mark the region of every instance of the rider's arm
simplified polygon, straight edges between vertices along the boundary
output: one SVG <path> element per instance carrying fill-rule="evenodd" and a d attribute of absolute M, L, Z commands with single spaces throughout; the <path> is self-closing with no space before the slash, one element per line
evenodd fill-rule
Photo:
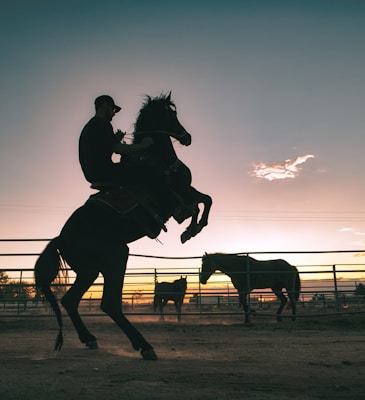
<path fill-rule="evenodd" d="M 114 144 L 113 148 L 113 152 L 121 155 L 125 155 L 134 153 L 145 150 L 146 148 L 150 147 L 153 143 L 153 139 L 149 137 L 145 137 L 140 143 L 136 144 L 129 144 L 121 143 L 119 142 Z"/>

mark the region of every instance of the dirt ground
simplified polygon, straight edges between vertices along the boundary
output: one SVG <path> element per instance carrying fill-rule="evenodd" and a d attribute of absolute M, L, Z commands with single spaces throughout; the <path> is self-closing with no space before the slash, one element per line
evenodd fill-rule
<path fill-rule="evenodd" d="M 53 346 L 57 331 L 55 319 L 51 317 L 39 318 L 0 318 L 0 399 L 5 400 L 16 399 L 39 400 L 78 399 L 107 400 L 122 399 L 160 400 L 245 399 L 363 399 L 365 391 L 365 316 L 348 316 L 302 319 L 295 322 L 286 319 L 281 323 L 268 319 L 257 319 L 249 326 L 242 325 L 240 316 L 223 317 L 217 316 L 203 321 L 197 317 L 187 317 L 179 324 L 172 319 L 162 322 L 157 318 L 141 321 L 134 317 L 130 318 L 154 347 L 159 357 L 159 361 L 145 361 L 133 350 L 125 337 L 109 319 L 102 317 L 88 317 L 84 320 L 99 340 L 99 350 L 87 350 L 79 341 L 69 321 L 65 318 L 65 342 L 61 352 L 53 352 Z"/>

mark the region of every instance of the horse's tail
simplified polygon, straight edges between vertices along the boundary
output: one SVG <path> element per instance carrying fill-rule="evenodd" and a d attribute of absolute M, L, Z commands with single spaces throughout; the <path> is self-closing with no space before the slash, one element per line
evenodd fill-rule
<path fill-rule="evenodd" d="M 155 294 L 154 297 L 153 306 L 154 312 L 157 310 L 158 306 L 157 294 Z"/>
<path fill-rule="evenodd" d="M 159 299 L 160 295 L 158 294 L 158 290 L 159 284 L 157 281 L 155 284 L 155 288 L 154 292 L 155 292 L 153 304 L 154 313 L 156 311 L 159 305 Z"/>
<path fill-rule="evenodd" d="M 55 350 L 60 350 L 63 344 L 63 336 L 62 329 L 63 325 L 61 313 L 57 300 L 50 286 L 54 279 L 57 277 L 61 264 L 60 256 L 58 250 L 58 237 L 51 240 L 39 257 L 36 262 L 34 270 L 36 287 L 40 290 L 51 305 L 56 315 L 59 327 L 59 331 L 55 346 Z"/>
<path fill-rule="evenodd" d="M 301 282 L 298 270 L 296 269 L 295 287 L 294 296 L 296 301 L 298 301 L 300 295 L 301 287 Z"/>

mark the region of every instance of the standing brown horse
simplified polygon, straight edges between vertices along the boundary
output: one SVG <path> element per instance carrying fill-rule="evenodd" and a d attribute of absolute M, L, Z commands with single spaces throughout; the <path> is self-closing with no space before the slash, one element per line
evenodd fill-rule
<path fill-rule="evenodd" d="M 112 318 L 130 340 L 134 349 L 139 350 L 144 359 L 155 360 L 157 357 L 151 345 L 123 314 L 121 306 L 121 294 L 129 252 L 127 244 L 145 236 L 156 238 L 167 220 L 184 208 L 184 199 L 183 190 L 176 195 L 180 187 L 189 192 L 189 180 L 180 185 L 176 182 L 176 189 L 170 190 L 165 181 L 159 186 L 155 178 L 160 164 L 161 180 L 165 177 L 164 168 L 169 168 L 171 160 L 178 164 L 170 136 L 187 146 L 191 143 L 191 137 L 178 120 L 175 106 L 169 95 L 155 98 L 147 97 L 135 124 L 135 138 L 145 133 L 153 137 L 154 143 L 140 159 L 140 163 L 150 162 L 149 151 L 153 152 L 153 167 L 136 164 L 140 171 L 155 171 L 150 181 L 154 183 L 144 187 L 106 188 L 101 192 L 91 196 L 87 202 L 73 213 L 64 226 L 59 236 L 51 241 L 37 260 L 35 267 L 36 284 L 51 304 L 56 314 L 59 326 L 59 332 L 55 347 L 59 351 L 63 343 L 63 326 L 61 313 L 58 303 L 50 286 L 59 272 L 63 259 L 76 272 L 76 280 L 61 301 L 70 317 L 82 343 L 91 348 L 98 348 L 97 339 L 86 327 L 78 312 L 79 301 L 101 273 L 104 279 L 104 286 L 101 304 L 101 309 Z M 211 201 L 206 203 L 198 196 L 193 201 L 193 193 L 188 200 L 187 209 L 182 219 L 192 218 L 192 232 L 188 232 L 187 237 L 192 237 L 206 225 Z M 193 211 L 201 201 L 207 209 L 203 220 L 198 221 Z M 175 182 L 180 178 L 178 166 L 171 178 Z"/>
<path fill-rule="evenodd" d="M 211 254 L 206 253 L 202 258 L 202 267 L 200 277 L 200 283 L 205 284 L 211 275 L 218 269 L 230 277 L 233 285 L 238 291 L 240 302 L 243 307 L 245 315 L 245 323 L 249 322 L 249 312 L 255 312 L 249 308 L 247 302 L 247 296 L 252 290 L 257 289 L 270 288 L 275 294 L 281 302 L 277 312 L 277 320 L 281 321 L 281 313 L 287 301 L 287 299 L 283 292 L 283 288 L 285 288 L 291 304 L 292 312 L 292 319 L 295 320 L 296 310 L 296 303 L 299 297 L 301 287 L 299 274 L 296 268 L 283 259 L 260 261 L 248 256 L 241 255 L 217 253 Z"/>
<path fill-rule="evenodd" d="M 169 300 L 174 302 L 177 313 L 178 322 L 182 321 L 181 320 L 181 312 L 182 306 L 186 292 L 187 286 L 187 278 L 181 276 L 180 279 L 176 280 L 172 283 L 168 282 L 164 282 L 158 283 L 157 281 L 155 285 L 154 308 L 154 312 L 159 308 L 161 319 L 165 319 L 164 318 L 163 310 Z"/>

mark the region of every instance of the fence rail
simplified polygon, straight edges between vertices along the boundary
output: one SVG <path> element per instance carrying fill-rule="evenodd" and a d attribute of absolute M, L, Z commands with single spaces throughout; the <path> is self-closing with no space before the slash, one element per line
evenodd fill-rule
<path fill-rule="evenodd" d="M 257 252 L 245 252 L 239 253 L 262 259 L 271 259 L 279 255 L 298 268 L 302 282 L 302 286 L 298 309 L 298 318 L 308 316 L 365 312 L 365 264 L 360 262 L 365 254 L 365 250 L 325 250 L 327 251 Z M 131 257 L 142 257 L 151 260 L 151 267 L 135 267 L 126 271 L 122 299 L 124 312 L 128 315 L 155 315 L 152 308 L 155 281 L 171 281 L 187 275 L 188 283 L 182 314 L 201 316 L 207 314 L 221 315 L 226 314 L 242 314 L 237 293 L 227 276 L 218 272 L 213 275 L 205 286 L 199 283 L 200 265 L 200 257 L 158 257 L 131 253 Z M 31 251 L 23 251 L 22 246 L 26 243 L 44 244 L 50 239 L 0 239 L 0 317 L 19 316 L 35 316 L 48 315 L 52 313 L 48 304 L 37 295 L 33 274 L 33 267 L 14 267 L 14 260 L 20 265 L 26 257 L 31 266 L 42 249 Z M 253 291 L 250 296 L 250 305 L 258 310 L 258 315 L 274 317 L 278 303 L 274 295 L 269 289 Z M 81 314 L 89 315 L 104 315 L 98 310 L 103 288 L 103 280 L 101 275 L 83 298 L 80 305 Z M 71 270 L 67 270 L 68 274 L 52 286 L 59 298 L 72 283 L 75 276 Z M 160 259 L 167 259 L 173 261 L 174 266 L 155 268 Z M 169 303 L 166 309 L 165 315 L 175 316 L 173 305 Z M 187 259 L 196 259 L 196 265 L 191 267 L 182 266 Z M 306 263 L 301 262 L 304 258 Z"/>

